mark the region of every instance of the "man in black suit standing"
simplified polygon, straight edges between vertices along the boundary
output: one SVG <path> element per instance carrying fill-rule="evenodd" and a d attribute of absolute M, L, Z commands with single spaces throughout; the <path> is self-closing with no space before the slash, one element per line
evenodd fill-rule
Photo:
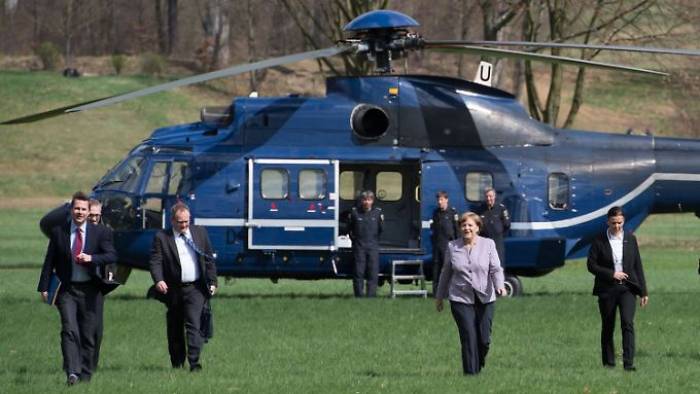
<path fill-rule="evenodd" d="M 623 366 L 626 371 L 635 371 L 634 360 L 635 347 L 634 326 L 634 317 L 636 306 L 636 296 L 640 296 L 640 306 L 645 307 L 649 299 L 641 260 L 637 242 L 635 236 L 628 232 L 623 231 L 624 215 L 621 207 L 611 207 L 607 214 L 608 230 L 593 240 L 588 256 L 587 265 L 588 269 L 595 277 L 593 294 L 598 296 L 599 309 L 602 321 L 601 339 L 602 357 L 602 362 L 605 367 L 611 368 L 615 366 L 615 358 L 613 338 L 616 314 L 618 307 L 620 312 L 623 347 Z"/>
<path fill-rule="evenodd" d="M 200 328 L 202 312 L 206 301 L 215 293 L 217 286 L 216 270 L 212 248 L 206 229 L 195 225 L 190 225 L 190 212 L 188 206 L 180 202 L 171 207 L 171 217 L 172 229 L 162 230 L 157 233 L 153 242 L 150 261 L 150 271 L 157 291 L 165 295 L 168 310 L 166 314 L 168 346 L 172 367 L 177 368 L 184 367 L 185 357 L 189 362 L 191 372 L 202 370 L 199 360 L 204 341 Z"/>
<path fill-rule="evenodd" d="M 97 275 L 98 269 L 102 266 L 116 262 L 117 256 L 113 245 L 111 232 L 104 228 L 87 222 L 89 209 L 88 196 L 80 191 L 73 195 L 71 203 L 71 221 L 53 227 L 49 235 L 49 242 L 37 290 L 41 293 L 42 299 L 47 302 L 50 274 L 54 272 L 62 283 L 56 302 L 61 318 L 61 346 L 63 357 L 63 366 L 67 376 L 67 384 L 72 385 L 80 381 L 89 381 L 96 367 L 95 351 L 99 346 L 99 336 L 97 331 L 102 325 L 103 295 L 103 283 Z"/>

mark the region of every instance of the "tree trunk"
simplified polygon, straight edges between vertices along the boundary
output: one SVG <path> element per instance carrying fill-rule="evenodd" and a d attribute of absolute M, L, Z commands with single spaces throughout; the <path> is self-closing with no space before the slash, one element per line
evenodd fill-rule
<path fill-rule="evenodd" d="M 175 49 L 178 39 L 178 0 L 168 0 L 167 5 L 168 28 L 167 53 L 168 55 L 172 55 Z"/>
<path fill-rule="evenodd" d="M 157 40 L 159 53 L 164 54 L 168 52 L 168 44 L 166 38 L 166 30 L 165 25 L 163 19 L 163 14 L 161 0 L 154 0 L 155 11 L 154 9 L 156 26 Z"/>

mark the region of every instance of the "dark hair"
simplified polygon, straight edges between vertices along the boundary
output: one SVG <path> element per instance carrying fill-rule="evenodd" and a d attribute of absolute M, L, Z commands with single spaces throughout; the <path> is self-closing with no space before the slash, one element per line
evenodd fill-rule
<path fill-rule="evenodd" d="M 607 218 L 609 218 L 617 216 L 624 216 L 624 214 L 621 206 L 614 206 L 608 210 L 607 214 Z"/>
<path fill-rule="evenodd" d="M 74 193 L 71 200 L 71 207 L 75 207 L 74 206 L 75 201 L 84 201 L 89 202 L 89 198 L 88 195 L 81 191 L 77 191 L 79 192 Z"/>
<path fill-rule="evenodd" d="M 447 191 L 441 190 L 436 193 L 436 198 L 438 198 L 442 197 L 446 199 L 449 199 Z"/>
<path fill-rule="evenodd" d="M 179 201 L 171 207 L 171 217 L 174 218 L 178 212 L 185 211 L 190 212 L 190 210 L 188 206 L 183 202 Z"/>
<path fill-rule="evenodd" d="M 375 200 L 375 196 L 373 192 L 371 190 L 367 190 L 360 193 L 359 198 L 361 200 L 366 199 L 370 199 Z"/>

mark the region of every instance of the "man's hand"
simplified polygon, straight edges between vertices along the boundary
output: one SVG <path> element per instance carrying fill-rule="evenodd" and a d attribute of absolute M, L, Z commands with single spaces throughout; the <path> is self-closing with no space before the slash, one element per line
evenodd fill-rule
<path fill-rule="evenodd" d="M 209 287 L 210 295 L 213 296 L 215 294 L 217 289 L 216 286 L 212 285 Z"/>
<path fill-rule="evenodd" d="M 646 306 L 648 303 L 649 297 L 647 296 L 642 296 L 640 300 L 640 305 L 642 308 Z"/>
<path fill-rule="evenodd" d="M 92 260 L 92 256 L 84 253 L 80 253 L 76 258 L 76 262 L 79 264 L 86 266 L 90 264 Z"/>
<path fill-rule="evenodd" d="M 48 300 L 48 292 L 41 292 L 41 295 L 43 302 L 47 302 Z"/>
<path fill-rule="evenodd" d="M 158 281 L 155 286 L 157 291 L 163 294 L 167 294 L 168 288 L 167 284 L 163 281 Z"/>
<path fill-rule="evenodd" d="M 436 310 L 439 312 L 441 312 L 443 309 L 444 308 L 443 301 L 442 299 L 436 299 L 435 302 Z"/>
<path fill-rule="evenodd" d="M 500 288 L 502 289 L 497 289 L 496 291 L 499 296 L 506 296 L 507 294 L 507 290 L 504 288 Z"/>
<path fill-rule="evenodd" d="M 619 271 L 621 272 L 615 272 L 613 276 L 614 278 L 615 279 L 619 281 L 627 280 L 628 276 L 626 273 Z"/>

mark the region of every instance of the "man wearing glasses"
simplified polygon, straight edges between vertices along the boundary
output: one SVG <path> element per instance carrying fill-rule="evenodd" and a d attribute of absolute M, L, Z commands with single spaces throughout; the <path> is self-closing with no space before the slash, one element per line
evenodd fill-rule
<path fill-rule="evenodd" d="M 187 358 L 192 373 L 203 369 L 199 361 L 204 341 L 201 330 L 201 316 L 208 299 L 214 295 L 217 285 L 216 270 L 213 251 L 206 228 L 190 224 L 191 217 L 189 208 L 183 202 L 179 202 L 171 208 L 171 229 L 158 231 L 153 241 L 150 259 L 150 271 L 157 291 L 163 295 L 167 308 L 166 318 L 168 346 L 172 368 L 182 368 Z"/>

